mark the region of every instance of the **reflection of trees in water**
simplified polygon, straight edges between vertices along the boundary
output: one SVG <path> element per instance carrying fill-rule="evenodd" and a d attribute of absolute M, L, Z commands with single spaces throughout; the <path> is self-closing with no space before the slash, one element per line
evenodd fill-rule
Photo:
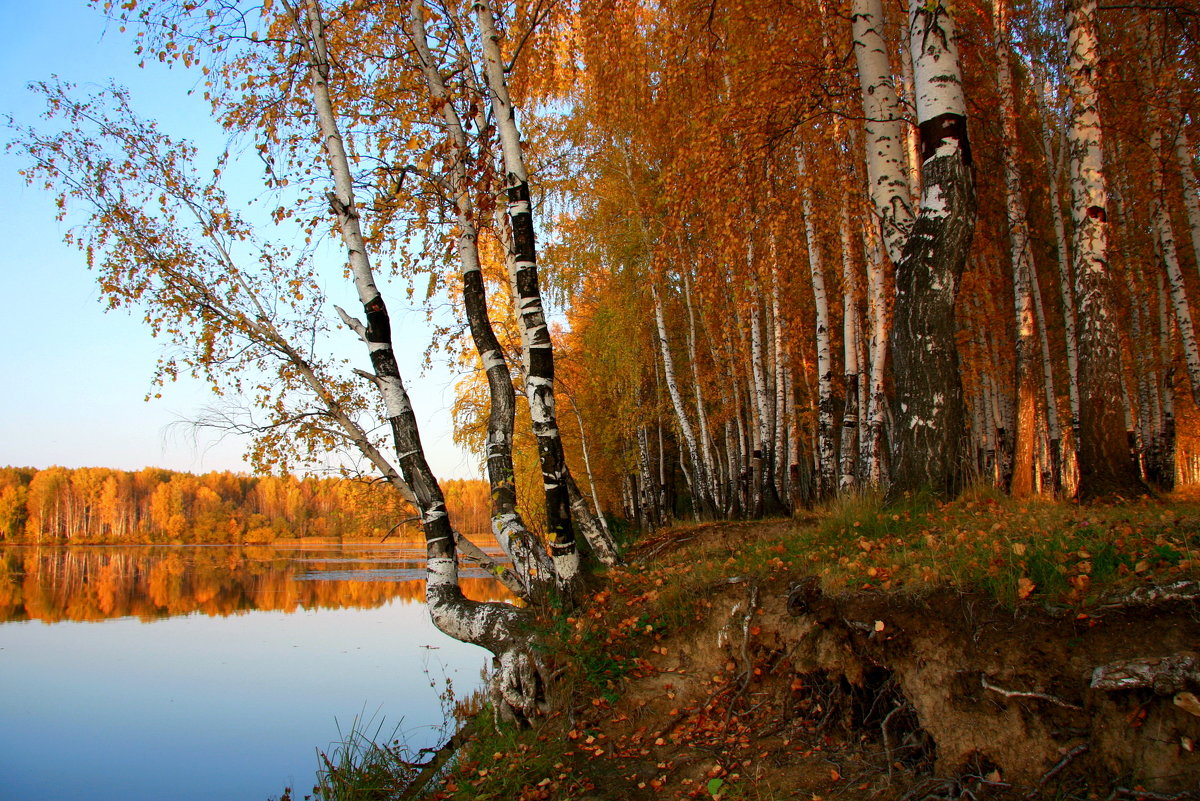
<path fill-rule="evenodd" d="M 131 616 L 147 620 L 194 613 L 223 616 L 254 610 L 293 611 L 310 608 L 375 607 L 396 599 L 416 604 L 424 601 L 424 581 L 327 580 L 317 577 L 324 572 L 375 571 L 420 566 L 420 562 L 402 562 L 403 557 L 378 551 L 296 550 L 264 547 L 174 548 L 70 548 L 30 546 L 0 549 L 0 621 L 38 619 L 46 622 L 95 620 Z M 497 581 L 484 577 L 462 579 L 464 592 L 477 600 L 501 600 L 509 596 Z"/>

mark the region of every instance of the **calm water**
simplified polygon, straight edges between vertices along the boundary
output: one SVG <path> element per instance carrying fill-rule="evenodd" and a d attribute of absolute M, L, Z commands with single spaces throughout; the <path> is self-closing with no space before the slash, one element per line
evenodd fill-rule
<path fill-rule="evenodd" d="M 413 748 L 435 744 L 443 717 L 438 697 L 449 677 L 460 697 L 477 686 L 487 653 L 444 637 L 431 626 L 423 603 L 422 565 L 417 552 L 399 547 L 351 546 L 0 548 L 0 800 L 13 801 L 265 801 L 290 786 L 304 793 L 312 787 L 318 747 L 325 748 L 358 717 L 371 718 L 388 733 L 397 725 Z M 481 599 L 503 598 L 501 587 L 481 576 L 464 582 L 468 595 Z"/>

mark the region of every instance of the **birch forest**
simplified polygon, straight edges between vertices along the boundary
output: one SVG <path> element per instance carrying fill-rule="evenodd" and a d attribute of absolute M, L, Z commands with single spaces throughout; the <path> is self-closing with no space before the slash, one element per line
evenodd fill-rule
<path fill-rule="evenodd" d="M 138 116 L 136 99 L 118 87 L 89 91 L 51 80 L 36 87 L 48 104 L 45 123 L 15 131 L 30 182 L 53 189 L 110 307 L 136 309 L 167 346 L 157 379 L 193 374 L 231 403 L 209 424 L 250 437 L 250 459 L 261 470 L 303 470 L 337 453 L 411 503 L 421 517 L 427 553 L 427 603 L 440 630 L 493 652 L 499 714 L 524 723 L 547 711 L 548 669 L 530 634 L 534 611 L 550 600 L 569 608 L 585 598 L 586 562 L 618 564 L 614 517 L 648 530 L 676 521 L 776 517 L 856 494 L 950 500 L 970 485 L 1063 499 L 1129 499 L 1196 479 L 1200 358 L 1190 307 L 1200 294 L 1200 198 L 1195 153 L 1200 23 L 1194 6 L 925 1 L 707 0 L 341 1 L 337 0 L 98 2 L 136 38 L 138 53 L 187 71 L 230 136 L 230 152 L 213 167 L 185 140 Z M 436 337 L 463 370 L 455 411 L 456 436 L 477 452 L 489 485 L 491 532 L 511 563 L 496 565 L 464 535 L 428 458 L 396 353 L 426 346 L 393 336 L 395 297 L 402 292 L 454 310 Z M 530 606 L 467 600 L 457 579 L 459 558 L 482 563 Z M 222 182 L 229 159 L 258 160 L 262 185 L 244 198 Z"/>

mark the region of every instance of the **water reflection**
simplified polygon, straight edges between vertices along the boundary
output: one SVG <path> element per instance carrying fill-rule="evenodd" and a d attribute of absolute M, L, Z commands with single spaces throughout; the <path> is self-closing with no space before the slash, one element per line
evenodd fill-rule
<path fill-rule="evenodd" d="M 421 571 L 412 548 L 368 546 L 65 548 L 26 546 L 0 549 L 0 670 L 0 797 L 7 801 L 264 801 L 290 783 L 302 795 L 311 787 L 316 747 L 325 747 L 360 714 L 400 725 L 415 748 L 433 744 L 443 715 L 438 697 L 448 676 L 460 695 L 476 686 L 487 653 L 444 637 L 433 628 L 422 603 L 424 582 L 395 580 Z M 467 577 L 466 592 L 479 599 L 502 599 L 504 590 L 490 578 Z"/>
<path fill-rule="evenodd" d="M 14 546 L 0 547 L 0 621 L 95 621 L 129 616 L 147 620 L 196 613 L 226 616 L 254 610 L 291 611 L 316 608 L 377 607 L 392 599 L 421 602 L 424 594 L 422 552 L 406 546 L 312 544 L 303 546 L 92 546 L 74 547 Z M 501 600 L 508 597 L 500 584 L 479 570 L 465 569 L 462 581 L 465 594 L 478 600 Z"/>

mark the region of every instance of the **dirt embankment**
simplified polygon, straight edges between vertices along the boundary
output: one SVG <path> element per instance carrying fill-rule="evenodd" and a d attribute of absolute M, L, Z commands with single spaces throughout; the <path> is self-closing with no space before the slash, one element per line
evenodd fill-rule
<path fill-rule="evenodd" d="M 814 580 L 775 571 L 769 579 L 732 576 L 702 588 L 701 614 L 693 625 L 657 637 L 648 652 L 633 659 L 619 694 L 611 701 L 597 699 L 570 723 L 571 755 L 593 779 L 588 797 L 627 798 L 983 798 L 1200 798 L 1200 604 L 1200 585 L 1180 581 L 1168 592 L 1136 594 L 1081 610 L 1051 609 L 1036 604 L 1007 609 L 991 599 L 945 591 L 919 598 L 888 593 L 821 594 Z M 638 611 L 639 600 L 616 596 L 611 602 Z"/>

